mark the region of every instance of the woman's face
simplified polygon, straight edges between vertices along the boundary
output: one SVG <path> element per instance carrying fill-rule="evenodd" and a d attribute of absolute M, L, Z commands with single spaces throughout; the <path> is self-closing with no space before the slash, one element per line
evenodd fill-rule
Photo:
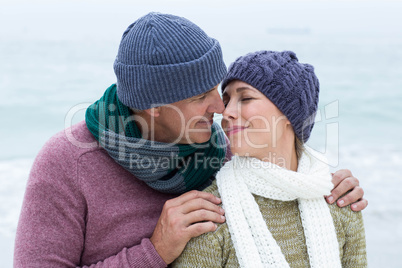
<path fill-rule="evenodd" d="M 278 108 L 263 94 L 260 91 L 246 83 L 238 80 L 234 80 L 228 84 L 223 93 L 223 101 L 226 107 L 223 113 L 222 127 L 229 138 L 232 152 L 241 156 L 247 156 L 256 157 L 262 160 L 267 157 L 271 157 L 268 152 L 275 152 L 282 142 L 288 139 L 289 131 L 293 132 L 290 122 Z"/>

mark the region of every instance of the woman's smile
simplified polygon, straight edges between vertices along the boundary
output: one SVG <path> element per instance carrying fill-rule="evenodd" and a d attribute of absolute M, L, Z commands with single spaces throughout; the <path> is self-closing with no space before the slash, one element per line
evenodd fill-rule
<path fill-rule="evenodd" d="M 244 130 L 244 129 L 248 129 L 246 127 L 242 126 L 235 126 L 227 128 L 226 128 L 225 132 L 228 137 L 237 133 Z"/>

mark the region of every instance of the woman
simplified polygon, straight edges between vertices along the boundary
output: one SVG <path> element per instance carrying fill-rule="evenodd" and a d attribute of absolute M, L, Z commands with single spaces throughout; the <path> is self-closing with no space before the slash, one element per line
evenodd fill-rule
<path fill-rule="evenodd" d="M 361 213 L 326 204 L 323 196 L 329 194 L 332 187 L 330 173 L 324 158 L 303 144 L 309 139 L 314 122 L 314 116 L 317 110 L 319 84 L 311 65 L 299 63 L 295 53 L 288 51 L 280 52 L 260 51 L 238 58 L 230 67 L 227 75 L 222 83 L 223 99 L 226 106 L 222 126 L 231 143 L 231 149 L 235 156 L 218 172 L 216 182 L 205 190 L 221 196 L 226 215 L 226 223 L 220 224 L 215 232 L 208 233 L 191 240 L 182 254 L 173 264 L 177 267 L 310 267 L 367 267 L 364 229 Z"/>

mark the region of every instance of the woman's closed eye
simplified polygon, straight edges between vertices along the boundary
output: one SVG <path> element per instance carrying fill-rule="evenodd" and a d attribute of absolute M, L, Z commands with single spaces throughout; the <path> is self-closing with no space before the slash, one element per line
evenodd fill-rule
<path fill-rule="evenodd" d="M 237 101 L 243 102 L 247 102 L 255 99 L 252 97 L 244 97 L 242 98 L 241 98 Z M 228 104 L 229 104 L 230 100 L 231 99 L 225 100 L 224 98 L 223 103 L 226 108 Z"/>

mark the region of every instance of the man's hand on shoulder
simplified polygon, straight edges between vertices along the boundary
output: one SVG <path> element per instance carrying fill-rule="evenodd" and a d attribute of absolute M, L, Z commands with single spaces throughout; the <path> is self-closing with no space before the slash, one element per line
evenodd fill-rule
<path fill-rule="evenodd" d="M 346 169 L 342 169 L 332 174 L 332 183 L 334 184 L 334 188 L 331 192 L 331 195 L 326 197 L 327 202 L 331 204 L 336 201 L 339 207 L 343 207 L 351 204 L 351 209 L 354 211 L 360 211 L 366 208 L 368 204 L 367 200 L 363 198 L 364 193 L 363 189 L 359 185 L 359 180 L 352 175 L 351 171 Z M 341 198 L 338 200 L 339 197 L 343 197 Z"/>
<path fill-rule="evenodd" d="M 215 231 L 217 227 L 215 223 L 223 223 L 225 220 L 223 208 L 218 207 L 222 200 L 209 193 L 197 191 L 193 190 L 176 198 L 166 201 L 156 227 L 150 239 L 161 258 L 168 264 L 174 261 L 183 251 L 187 243 L 192 237 L 196 237 L 207 232 Z"/>

